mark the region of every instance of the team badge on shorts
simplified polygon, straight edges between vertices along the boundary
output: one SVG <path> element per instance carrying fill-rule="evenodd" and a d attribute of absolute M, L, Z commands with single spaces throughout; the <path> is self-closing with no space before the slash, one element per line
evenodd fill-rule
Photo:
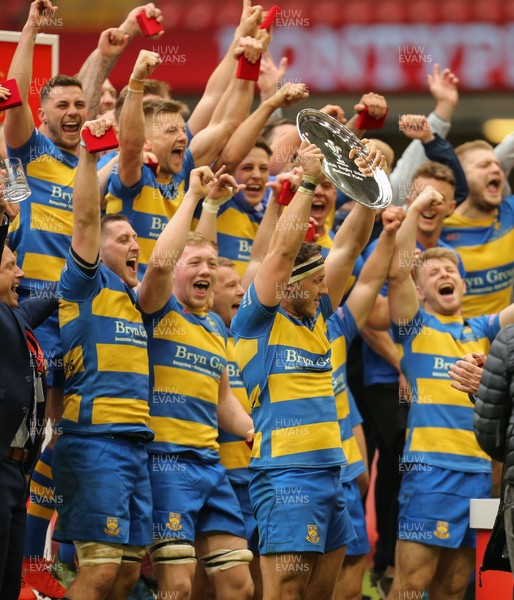
<path fill-rule="evenodd" d="M 450 534 L 448 530 L 448 522 L 442 521 L 437 521 L 436 529 L 434 532 L 434 534 L 437 538 L 442 539 L 446 539 L 450 537 Z"/>
<path fill-rule="evenodd" d="M 307 526 L 307 535 L 305 539 L 311 543 L 315 543 L 319 542 L 318 527 L 317 525 L 309 524 Z"/>
<path fill-rule="evenodd" d="M 112 517 L 107 517 L 106 520 L 106 527 L 104 528 L 104 532 L 109 535 L 113 535 L 111 536 L 117 535 L 121 532 L 118 526 L 118 518 Z"/>
<path fill-rule="evenodd" d="M 178 531 L 182 529 L 182 526 L 180 522 L 181 514 L 177 513 L 174 513 L 170 512 L 169 515 L 169 520 L 167 524 L 166 522 L 166 527 L 171 530 L 174 531 Z"/>

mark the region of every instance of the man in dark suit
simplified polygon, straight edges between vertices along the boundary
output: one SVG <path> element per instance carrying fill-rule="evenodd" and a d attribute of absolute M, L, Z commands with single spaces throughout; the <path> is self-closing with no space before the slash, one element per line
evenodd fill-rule
<path fill-rule="evenodd" d="M 16 260 L 11 250 L 4 245 L 8 228 L 8 218 L 4 215 L 5 203 L 0 189 L 0 323 L 1 339 L 0 362 L 0 599 L 5 600 L 17 600 L 20 589 L 28 488 L 27 475 L 39 452 L 43 435 L 45 389 L 43 356 L 32 330 L 45 320 L 57 306 L 57 299 L 28 300 L 19 306 L 17 289 L 24 273 L 16 264 Z"/>

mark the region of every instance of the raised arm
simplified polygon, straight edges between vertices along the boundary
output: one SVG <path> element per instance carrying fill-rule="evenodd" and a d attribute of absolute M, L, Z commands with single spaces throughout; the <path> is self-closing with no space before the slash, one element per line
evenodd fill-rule
<path fill-rule="evenodd" d="M 134 8 L 119 27 L 105 30 L 100 36 L 97 48 L 91 54 L 82 65 L 78 77 L 82 83 L 88 110 L 88 118 L 95 118 L 97 114 L 100 103 L 102 85 L 115 65 L 130 41 L 137 35 L 142 33 L 137 21 L 137 15 L 144 11 L 148 17 L 156 17 L 158 21 L 162 23 L 162 13 L 152 2 L 148 4 Z M 163 32 L 153 37 L 158 38 L 162 36 Z"/>
<path fill-rule="evenodd" d="M 348 278 L 358 257 L 368 241 L 373 227 L 375 216 L 375 211 L 357 202 L 350 214 L 344 221 L 334 237 L 333 245 L 325 261 L 325 278 L 329 296 L 334 310 L 338 307 L 341 302 Z M 354 160 L 365 175 L 371 176 L 372 172 L 369 166 L 377 167 L 384 164 L 381 152 L 371 144 L 367 143 L 367 147 L 370 152 L 366 160 L 359 157 Z M 353 148 L 350 153 L 350 159 L 355 155 Z"/>
<path fill-rule="evenodd" d="M 363 327 L 379 293 L 386 280 L 394 250 L 396 233 L 405 217 L 404 211 L 398 207 L 389 207 L 383 212 L 382 217 L 384 227 L 378 239 L 377 244 L 366 262 L 346 302 L 354 318 L 359 329 Z"/>
<path fill-rule="evenodd" d="M 28 19 L 22 30 L 20 39 L 16 48 L 8 73 L 8 79 L 14 78 L 17 82 L 23 103 L 19 106 L 5 112 L 4 131 L 6 144 L 12 148 L 19 148 L 28 141 L 32 134 L 35 126 L 33 116 L 28 101 L 33 69 L 33 62 L 36 37 L 40 29 L 51 23 L 57 9 L 49 0 L 36 0 L 30 4 Z"/>
<path fill-rule="evenodd" d="M 255 276 L 254 282 L 255 290 L 260 302 L 266 306 L 275 306 L 279 304 L 289 281 L 296 257 L 301 247 L 308 225 L 314 191 L 308 188 L 316 185 L 322 175 L 321 166 L 323 155 L 317 147 L 306 142 L 302 142 L 299 153 L 304 173 L 304 178 L 307 182 L 307 187 L 300 186 L 286 211 L 282 214 L 275 227 L 266 256 Z"/>
<path fill-rule="evenodd" d="M 234 132 L 223 149 L 217 162 L 217 165 L 225 164 L 227 168 L 227 172 L 233 173 L 242 160 L 246 157 L 253 147 L 263 128 L 269 118 L 277 109 L 291 106 L 308 97 L 308 91 L 305 84 L 298 84 L 288 83 L 283 86 L 270 98 L 261 103 L 258 108 L 245 119 Z"/>
<path fill-rule="evenodd" d="M 98 258 L 100 245 L 100 194 L 96 171 L 97 153 L 89 154 L 83 142 L 80 143 L 79 159 L 73 194 L 73 210 L 74 222 L 71 246 L 74 252 L 86 263 L 94 264 Z M 81 132 L 88 128 L 95 136 L 101 136 L 112 124 L 105 119 L 101 118 L 93 121 L 86 121 L 83 126 Z"/>
<path fill-rule="evenodd" d="M 443 196 L 431 186 L 427 186 L 417 197 L 410 206 L 405 218 L 397 234 L 395 252 L 390 266 L 388 296 L 391 320 L 397 324 L 407 321 L 415 316 L 419 308 L 419 302 L 415 284 L 411 276 L 411 271 L 417 253 L 416 248 L 416 236 L 417 224 L 420 213 L 443 202 Z"/>
<path fill-rule="evenodd" d="M 235 78 L 235 71 L 234 71 L 222 97 L 218 103 L 213 113 L 208 126 L 192 138 L 189 147 L 194 159 L 195 166 L 210 165 L 220 153 L 235 130 L 248 115 L 253 97 L 255 82 Z M 263 49 L 262 43 L 252 38 L 245 38 L 235 50 L 233 60 L 243 53 L 247 55 L 248 50 L 255 56 L 259 56 Z"/>
<path fill-rule="evenodd" d="M 143 149 L 145 141 L 145 119 L 143 111 L 143 93 L 144 79 L 151 74 L 161 61 L 157 53 L 145 50 L 141 50 L 135 63 L 129 82 L 127 95 L 120 114 L 120 129 L 119 133 L 120 151 L 118 165 L 118 173 L 122 184 L 127 187 L 131 187 L 141 180 L 141 171 L 143 163 Z"/>
<path fill-rule="evenodd" d="M 434 64 L 433 73 L 427 77 L 429 90 L 436 103 L 434 110 L 428 117 L 433 132 L 439 134 L 442 138 L 446 138 L 451 125 L 450 121 L 458 101 L 458 78 L 448 69 L 444 69 L 441 73 L 439 64 Z M 413 140 L 402 154 L 390 176 L 391 183 L 393 190 L 393 203 L 401 205 L 405 203 L 407 195 L 405 191 L 408 187 L 415 171 L 425 159 L 425 152 L 419 140 Z"/>
<path fill-rule="evenodd" d="M 216 183 L 214 175 L 208 167 L 200 167 L 191 171 L 189 188 L 176 212 L 159 236 L 157 240 L 139 290 L 139 305 L 145 313 L 151 314 L 161 309 L 171 296 L 173 289 L 173 271 L 184 250 L 190 226 L 198 201 L 209 194 L 211 187 Z"/>
<path fill-rule="evenodd" d="M 262 19 L 262 10 L 261 6 L 251 7 L 251 0 L 243 0 L 243 8 L 240 23 L 235 32 L 233 40 L 223 58 L 209 78 L 202 97 L 193 111 L 188 121 L 188 125 L 189 129 L 194 136 L 207 126 L 216 107 L 228 86 L 230 82 L 234 69 L 233 53 L 238 44 L 241 37 L 251 36 L 255 35 L 258 26 Z"/>
<path fill-rule="evenodd" d="M 302 174 L 302 169 L 296 167 L 288 173 L 279 174 L 275 182 L 268 182 L 267 186 L 272 187 L 273 191 L 268 203 L 262 220 L 258 228 L 256 236 L 253 241 L 250 259 L 241 281 L 243 287 L 247 289 L 253 280 L 262 263 L 266 256 L 275 227 L 282 213 L 284 206 L 278 203 L 278 197 L 282 183 L 287 180 L 290 182 L 292 192 L 296 191 L 300 185 Z"/>

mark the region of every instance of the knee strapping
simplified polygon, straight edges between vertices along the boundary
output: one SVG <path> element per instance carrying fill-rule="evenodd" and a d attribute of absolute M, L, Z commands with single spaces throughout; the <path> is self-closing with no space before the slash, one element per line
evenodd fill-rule
<path fill-rule="evenodd" d="M 226 570 L 239 565 L 249 564 L 253 557 L 253 553 L 247 549 L 238 549 L 234 550 L 224 549 L 218 549 L 200 558 L 207 574 L 210 575 L 217 572 Z"/>
<path fill-rule="evenodd" d="M 89 566 L 95 566 L 112 563 L 120 565 L 124 550 L 121 544 L 104 543 L 77 541 L 74 542 L 80 567 Z"/>
<path fill-rule="evenodd" d="M 142 546 L 123 545 L 123 554 L 121 562 L 124 563 L 130 563 L 134 564 L 137 563 L 141 563 L 146 553 L 146 547 Z"/>
<path fill-rule="evenodd" d="M 167 564 L 174 565 L 179 564 L 196 563 L 195 550 L 191 544 L 177 543 L 170 540 L 164 540 L 153 544 L 149 549 L 151 561 L 153 565 L 160 564 Z"/>

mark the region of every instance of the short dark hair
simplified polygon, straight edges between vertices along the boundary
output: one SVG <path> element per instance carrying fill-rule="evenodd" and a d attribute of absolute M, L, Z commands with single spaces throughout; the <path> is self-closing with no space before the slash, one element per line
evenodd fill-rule
<path fill-rule="evenodd" d="M 101 230 L 101 236 L 105 235 L 107 226 L 114 222 L 118 222 L 122 221 L 130 223 L 126 216 L 120 213 L 110 213 L 102 216 L 100 223 Z"/>
<path fill-rule="evenodd" d="M 161 97 L 164 100 L 171 100 L 171 96 L 172 88 L 168 83 L 160 80 L 150 78 L 144 80 L 143 93 L 143 97 L 150 94 Z M 115 107 L 115 116 L 116 122 L 119 122 L 119 118 L 123 104 L 126 98 L 128 91 L 128 84 L 121 91 L 116 100 Z"/>
<path fill-rule="evenodd" d="M 65 75 L 57 75 L 49 80 L 43 87 L 40 92 L 40 99 L 41 105 L 48 98 L 51 91 L 53 89 L 56 87 L 69 87 L 73 86 L 78 87 L 82 90 L 82 83 L 77 77 L 73 77 Z"/>
<path fill-rule="evenodd" d="M 321 246 L 317 244 L 308 242 L 303 242 L 301 247 L 296 257 L 294 263 L 294 267 L 305 262 L 317 255 L 321 255 Z"/>
<path fill-rule="evenodd" d="M 150 100 L 143 103 L 143 109 L 145 117 L 154 116 L 164 113 L 179 114 L 186 118 L 189 113 L 189 109 L 186 104 L 177 100 Z"/>
<path fill-rule="evenodd" d="M 272 149 L 270 147 L 262 137 L 258 137 L 254 144 L 253 148 L 259 148 L 264 150 L 268 155 L 270 158 L 273 153 Z"/>

